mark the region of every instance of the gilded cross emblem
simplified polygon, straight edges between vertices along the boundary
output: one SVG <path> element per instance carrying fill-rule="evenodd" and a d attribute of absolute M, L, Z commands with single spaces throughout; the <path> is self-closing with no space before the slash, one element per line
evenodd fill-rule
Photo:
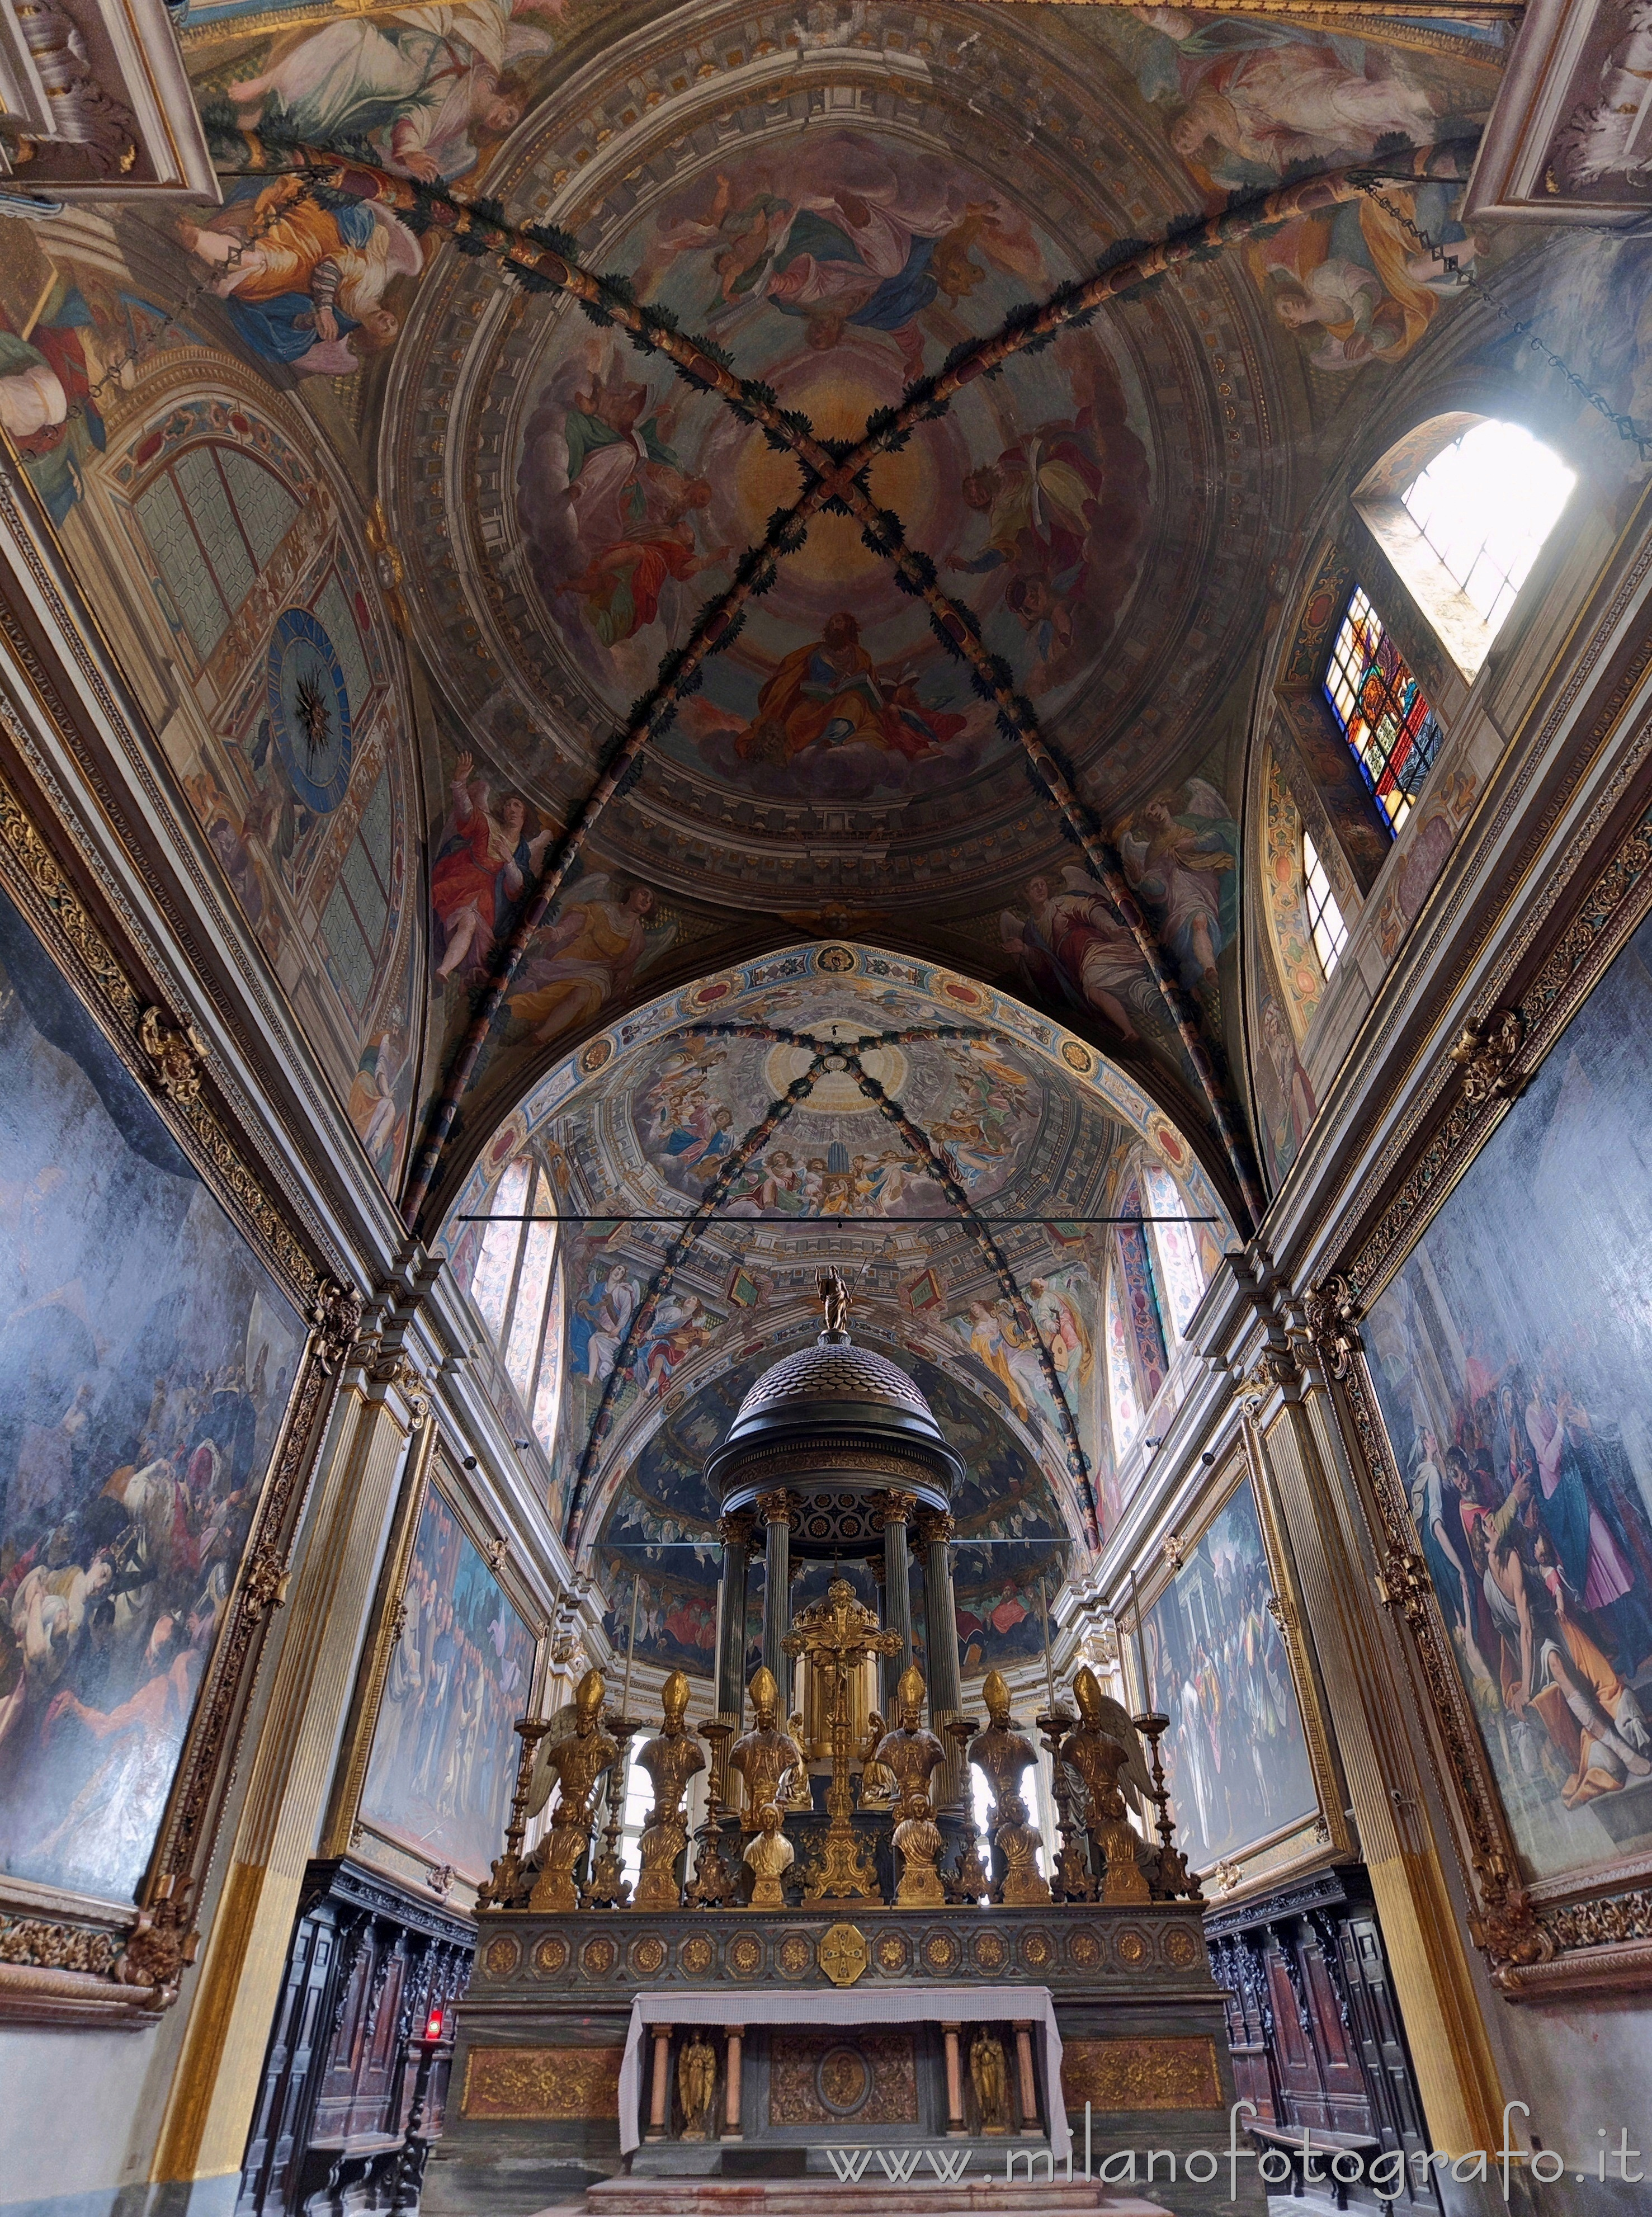
<path fill-rule="evenodd" d="M 866 1969 L 869 1959 L 868 1944 L 863 1934 L 854 1926 L 844 1921 L 830 1927 L 817 1943 L 817 1958 L 821 1967 L 834 1984 L 841 1987 L 852 1985 Z"/>

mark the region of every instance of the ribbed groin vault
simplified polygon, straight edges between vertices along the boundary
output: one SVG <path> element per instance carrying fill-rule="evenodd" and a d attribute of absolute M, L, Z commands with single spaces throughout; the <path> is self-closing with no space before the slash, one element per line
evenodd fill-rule
<path fill-rule="evenodd" d="M 1643 1127 L 1652 1034 L 1652 269 L 1648 26 L 1628 0 L 1232 0 L 1224 11 L 1086 0 L 53 0 L 0 12 L 0 2217 L 472 2217 L 972 2209 L 1264 2214 L 1267 2200 L 1419 2217 L 1627 2217 L 1643 2203 L 1652 1967 L 1652 1170 Z"/>

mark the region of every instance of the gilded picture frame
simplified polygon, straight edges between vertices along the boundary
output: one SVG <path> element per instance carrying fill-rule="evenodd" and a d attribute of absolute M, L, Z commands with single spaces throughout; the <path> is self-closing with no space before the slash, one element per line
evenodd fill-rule
<path fill-rule="evenodd" d="M 1304 1637 L 1304 1611 L 1294 1566 L 1279 1517 L 1266 1466 L 1247 1423 L 1243 1438 L 1236 1442 L 1199 1497 L 1192 1516 L 1168 1539 L 1159 1565 L 1139 1591 L 1143 1622 L 1150 1621 L 1218 1523 L 1248 1488 L 1271 1590 L 1266 1604 L 1283 1651 L 1299 1717 L 1312 1806 L 1242 1843 L 1219 1857 L 1205 1876 L 1211 1898 L 1225 1905 L 1335 1862 L 1350 1860 L 1356 1852 L 1344 1813 L 1346 1800 L 1313 1660 Z M 1156 1682 L 1153 1693 L 1160 1707 L 1166 1707 L 1165 1689 Z"/>
<path fill-rule="evenodd" d="M 520 1619 L 530 1643 L 515 1713 L 525 1714 L 542 1678 L 550 1636 L 539 1603 L 509 1554 L 504 1538 L 490 1529 L 465 1482 L 461 1462 L 432 1423 L 410 1463 L 374 1601 L 322 1837 L 323 1856 L 349 1856 L 462 1906 L 503 1842 L 503 1817 L 481 1868 L 467 1873 L 438 1847 L 427 1851 L 379 1818 L 367 1804 L 370 1770 L 398 1645 L 403 1637 L 409 1588 L 427 1506 L 434 1498 L 484 1564 L 504 1601 Z M 515 1780 L 516 1748 L 513 1742 L 507 1774 Z"/>
<path fill-rule="evenodd" d="M 1385 1418 L 1372 1338 L 1373 1312 L 1383 1302 L 1593 994 L 1652 913 L 1652 816 L 1643 770 L 1649 735 L 1644 735 L 1579 831 L 1535 917 L 1511 944 L 1479 998 L 1477 1014 L 1422 1079 L 1396 1161 L 1355 1198 L 1347 1217 L 1352 1234 L 1305 1301 L 1304 1337 L 1345 1407 L 1379 1565 L 1378 1598 L 1407 1627 L 1406 1650 L 1436 1782 L 1452 1824 L 1453 1844 L 1471 1898 L 1470 1931 L 1497 1986 L 1512 2000 L 1630 1989 L 1652 1984 L 1652 1841 L 1581 1870 L 1534 1873 L 1471 1701 L 1431 1564 L 1419 1541 L 1419 1516 Z M 1615 811 L 1620 829 L 1600 859 Z"/>
<path fill-rule="evenodd" d="M 295 1228 L 267 1166 L 227 1111 L 206 1044 L 133 945 L 120 941 L 93 903 L 87 878 L 70 860 L 81 842 L 29 773 L 27 735 L 9 707 L 0 713 L 0 885 L 59 982 L 87 1016 L 232 1230 L 290 1306 L 302 1334 L 243 1546 L 231 1572 L 140 1880 L 126 1899 L 76 1892 L 52 1881 L 0 1874 L 0 2021 L 140 2027 L 171 2004 L 197 1946 L 196 1915 L 224 1819 L 260 1654 L 286 1585 L 314 1464 L 341 1371 L 356 1341 L 363 1313 L 360 1295 L 330 1275 Z"/>

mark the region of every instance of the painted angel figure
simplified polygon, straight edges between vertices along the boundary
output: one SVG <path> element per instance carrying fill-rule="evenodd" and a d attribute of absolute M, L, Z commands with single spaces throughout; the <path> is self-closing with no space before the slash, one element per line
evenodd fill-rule
<path fill-rule="evenodd" d="M 568 510 L 582 565 L 560 588 L 582 600 L 591 628 L 605 646 L 617 646 L 656 621 L 669 581 L 685 582 L 724 557 L 727 547 L 700 545 L 695 522 L 711 506 L 710 482 L 684 471 L 669 441 L 675 413 L 670 405 L 654 405 L 647 383 L 628 380 L 619 363 L 594 365 L 589 384 L 575 392 L 563 417 Z"/>
<path fill-rule="evenodd" d="M 650 888 L 635 884 L 617 898 L 610 878 L 602 874 L 579 880 L 576 895 L 544 932 L 520 973 L 521 989 L 509 995 L 509 1010 L 519 1021 L 533 1026 L 536 1041 L 546 1044 L 568 1028 L 590 1021 L 607 1003 L 626 992 L 646 959 L 656 959 L 675 938 L 675 924 L 649 933 L 647 924 L 656 902 Z"/>
<path fill-rule="evenodd" d="M 1193 778 L 1179 808 L 1176 794 L 1167 790 L 1153 797 L 1139 813 L 1144 838 L 1131 826 L 1119 841 L 1126 877 L 1156 912 L 1189 988 L 1215 986 L 1217 960 L 1236 929 L 1238 898 L 1237 830 L 1224 796 L 1205 780 Z"/>
<path fill-rule="evenodd" d="M 664 230 L 638 281 L 644 294 L 682 253 L 709 255 L 719 287 L 712 312 L 724 313 L 759 301 L 803 323 L 804 343 L 813 351 L 830 351 L 852 330 L 885 333 L 896 341 L 909 375 L 922 374 L 922 340 L 916 319 L 940 297 L 954 304 L 976 288 L 986 272 L 971 256 L 977 247 L 996 266 L 1038 282 L 1044 275 L 1042 256 L 1026 222 L 993 201 L 970 202 L 958 182 L 931 166 L 896 163 L 848 134 L 830 134 L 804 149 L 781 180 L 752 170 L 720 174 L 706 213 Z"/>
<path fill-rule="evenodd" d="M 305 374 L 350 374 L 361 367 L 360 352 L 390 345 L 400 329 L 400 318 L 382 304 L 385 288 L 396 275 L 417 276 L 424 265 L 419 242 L 390 208 L 377 202 L 349 203 L 333 209 L 301 196 L 300 181 L 284 176 L 249 198 L 232 200 L 206 225 L 183 217 L 177 225 L 180 240 L 196 260 L 220 272 L 211 289 L 223 300 L 239 338 L 257 355 Z"/>
<path fill-rule="evenodd" d="M 1134 936 L 1119 917 L 1103 887 L 1076 865 L 1069 865 L 1063 871 L 1063 891 L 1054 891 L 1048 878 L 1040 874 L 1027 882 L 1026 914 L 1009 909 L 1001 917 L 1002 937 L 1036 997 L 1047 1006 L 1068 1004 L 1103 1013 L 1128 1041 L 1140 1035 L 1127 1004 L 1152 997 L 1151 980 Z"/>
<path fill-rule="evenodd" d="M 542 18 L 560 18 L 567 0 L 452 0 L 449 5 L 417 1 L 394 9 L 387 23 L 358 13 L 324 23 L 288 45 L 266 71 L 229 84 L 226 92 L 239 128 L 249 133 L 278 121 L 290 135 L 321 147 L 367 145 L 396 167 L 430 182 L 459 177 L 476 165 L 479 135 L 509 133 L 521 120 L 525 102 L 511 71 L 554 51 L 554 35 Z"/>
<path fill-rule="evenodd" d="M 552 834 L 551 827 L 528 836 L 527 804 L 516 794 L 507 795 L 495 814 L 490 809 L 490 790 L 485 776 L 475 774 L 473 755 L 466 751 L 457 756 L 452 784 L 450 815 L 431 874 L 431 901 L 443 937 L 443 952 L 435 976 L 441 983 L 462 966 L 473 973 L 484 967 L 510 910 L 537 869 Z"/>
<path fill-rule="evenodd" d="M 1076 1281 L 1082 1277 L 1088 1285 L 1088 1273 L 1080 1266 L 1028 1281 L 1027 1292 L 1031 1312 L 1050 1350 L 1057 1372 L 1064 1382 L 1088 1387 L 1094 1364 L 1094 1339 L 1078 1306 Z"/>

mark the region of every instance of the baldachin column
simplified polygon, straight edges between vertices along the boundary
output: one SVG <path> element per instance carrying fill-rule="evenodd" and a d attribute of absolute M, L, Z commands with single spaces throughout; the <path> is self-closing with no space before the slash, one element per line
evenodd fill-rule
<path fill-rule="evenodd" d="M 924 1509 L 917 1516 L 918 1536 L 924 1551 L 924 1603 L 931 1727 L 948 1749 L 937 1806 L 949 1810 L 963 1805 L 965 1767 L 958 1745 L 946 1731 L 946 1724 L 960 1716 L 962 1708 L 961 1675 L 950 1550 L 955 1529 L 952 1517 L 941 1512 Z"/>
<path fill-rule="evenodd" d="M 765 1523 L 765 1581 L 762 1633 L 763 1659 L 779 1689 L 779 1709 L 782 1718 L 790 1713 L 791 1702 L 791 1664 L 781 1644 L 790 1627 L 790 1566 L 789 1547 L 792 1498 L 784 1489 L 760 1496 L 756 1507 Z"/>

